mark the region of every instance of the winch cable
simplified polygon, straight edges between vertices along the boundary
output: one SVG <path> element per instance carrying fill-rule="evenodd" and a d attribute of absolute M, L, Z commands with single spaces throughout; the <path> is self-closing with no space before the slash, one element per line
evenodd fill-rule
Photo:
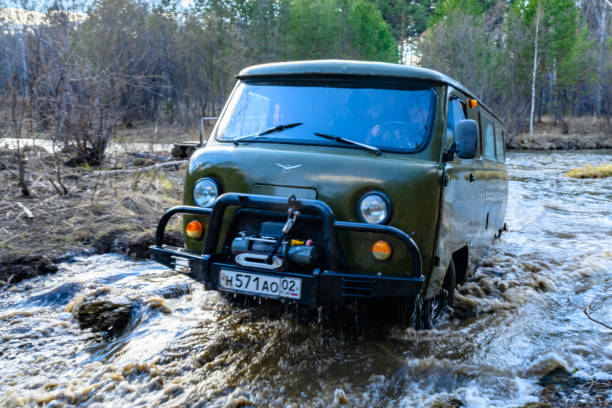
<path fill-rule="evenodd" d="M 301 215 L 299 211 L 295 209 L 297 200 L 295 196 L 291 195 L 288 200 L 289 207 L 288 210 L 288 216 L 287 220 L 282 229 L 283 236 L 278 237 L 271 252 L 266 259 L 266 263 L 272 264 L 273 258 L 276 253 L 281 246 L 283 241 L 287 239 L 289 233 L 293 227 L 299 215 Z"/>

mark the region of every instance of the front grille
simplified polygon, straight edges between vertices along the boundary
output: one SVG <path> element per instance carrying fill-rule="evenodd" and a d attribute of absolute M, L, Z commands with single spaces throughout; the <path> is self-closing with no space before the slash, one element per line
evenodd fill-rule
<path fill-rule="evenodd" d="M 347 296 L 360 297 L 371 297 L 374 295 L 374 291 L 376 283 L 377 282 L 373 279 L 343 278 L 342 279 L 342 291 L 343 295 Z"/>

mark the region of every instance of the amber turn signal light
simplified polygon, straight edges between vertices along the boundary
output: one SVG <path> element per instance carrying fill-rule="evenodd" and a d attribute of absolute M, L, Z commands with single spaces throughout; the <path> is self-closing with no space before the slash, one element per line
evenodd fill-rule
<path fill-rule="evenodd" d="M 188 237 L 194 239 L 198 239 L 202 237 L 203 233 L 203 226 L 201 222 L 199 221 L 191 221 L 186 225 L 185 232 Z"/>
<path fill-rule="evenodd" d="M 392 249 L 390 244 L 383 240 L 378 240 L 372 247 L 372 254 L 375 259 L 382 261 L 389 259 L 392 253 Z"/>
<path fill-rule="evenodd" d="M 472 109 L 478 106 L 478 103 L 476 99 L 470 98 L 468 101 L 468 105 L 470 109 Z"/>

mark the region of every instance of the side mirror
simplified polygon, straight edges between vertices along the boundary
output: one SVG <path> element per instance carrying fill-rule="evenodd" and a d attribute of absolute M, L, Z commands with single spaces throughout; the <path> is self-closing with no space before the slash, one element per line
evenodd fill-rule
<path fill-rule="evenodd" d="M 205 122 L 208 121 L 216 120 L 219 118 L 217 117 L 201 117 L 200 120 L 200 146 L 198 147 L 202 147 L 206 144 L 205 141 Z"/>
<path fill-rule="evenodd" d="M 476 156 L 478 144 L 478 125 L 476 121 L 468 119 L 458 121 L 455 127 L 455 137 L 456 153 L 459 158 L 470 159 Z"/>

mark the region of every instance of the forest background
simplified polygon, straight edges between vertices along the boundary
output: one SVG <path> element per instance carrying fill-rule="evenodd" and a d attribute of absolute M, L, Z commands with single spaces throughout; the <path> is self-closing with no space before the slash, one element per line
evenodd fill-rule
<path fill-rule="evenodd" d="M 217 116 L 233 84 L 235 74 L 247 65 L 275 61 L 330 58 L 384 61 L 434 68 L 460 81 L 482 99 L 505 121 L 510 141 L 544 119 L 560 133 L 567 133 L 574 118 L 590 118 L 589 125 L 610 135 L 612 107 L 612 56 L 611 25 L 612 3 L 608 0 L 194 0 L 184 4 L 174 1 L 103 0 L 9 1 L 0 2 L 0 137 L 20 138 L 25 134 L 42 133 L 78 153 L 79 160 L 92 164 L 102 162 L 106 148 L 119 129 L 145 123 L 184 129 L 197 128 L 201 116 Z"/>

